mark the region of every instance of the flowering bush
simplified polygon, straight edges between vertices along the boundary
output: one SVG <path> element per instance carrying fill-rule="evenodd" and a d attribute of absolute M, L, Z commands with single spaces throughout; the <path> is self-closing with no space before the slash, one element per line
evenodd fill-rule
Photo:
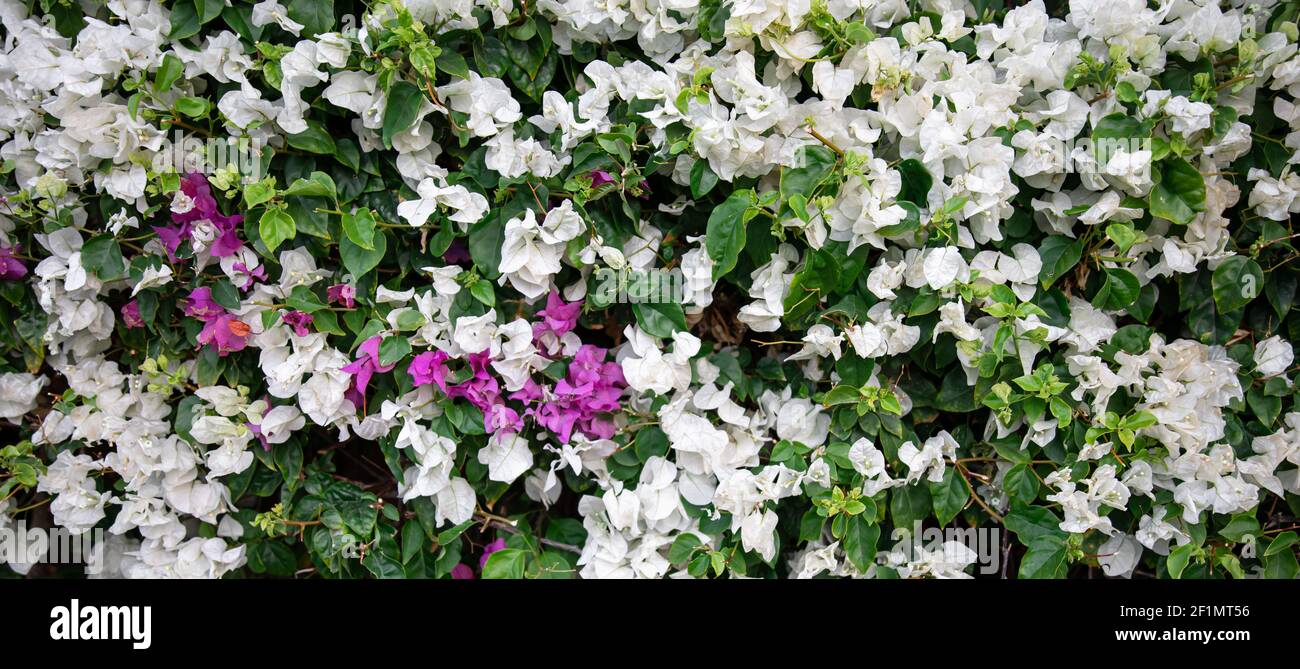
<path fill-rule="evenodd" d="M 0 457 L 0 523 L 104 535 L 87 572 L 114 577 L 969 577 L 1295 577 L 1300 491 L 1300 409 L 1294 384 L 1300 200 L 1300 4 L 1270 0 L 1029 0 L 646 0 L 642 2 L 467 0 L 81 0 L 0 1 L 0 321 L 0 416 L 8 421 Z M 26 575 L 43 554 L 7 550 L 0 571 Z"/>

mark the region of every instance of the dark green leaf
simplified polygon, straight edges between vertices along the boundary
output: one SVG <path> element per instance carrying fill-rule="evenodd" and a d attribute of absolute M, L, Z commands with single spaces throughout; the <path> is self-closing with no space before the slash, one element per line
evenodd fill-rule
<path fill-rule="evenodd" d="M 1215 270 L 1212 279 L 1214 301 L 1220 312 L 1229 312 L 1243 307 L 1256 297 L 1264 283 L 1262 270 L 1254 260 L 1241 256 L 1232 256 L 1223 260 Z"/>
<path fill-rule="evenodd" d="M 391 146 L 392 137 L 410 128 L 414 123 L 425 98 L 424 93 L 416 85 L 406 81 L 396 81 L 389 90 L 387 104 L 384 114 L 382 126 L 382 138 L 385 146 Z"/>

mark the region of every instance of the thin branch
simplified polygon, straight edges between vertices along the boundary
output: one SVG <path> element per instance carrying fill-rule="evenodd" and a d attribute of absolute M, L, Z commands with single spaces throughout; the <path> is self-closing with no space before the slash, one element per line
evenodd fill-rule
<path fill-rule="evenodd" d="M 479 510 L 475 512 L 476 517 L 484 522 L 484 526 L 490 526 L 511 534 L 524 534 L 510 521 L 502 517 Z M 575 545 L 556 541 L 541 537 L 534 537 L 543 545 L 578 554 L 582 554 L 582 549 Z"/>
<path fill-rule="evenodd" d="M 821 134 L 810 125 L 807 125 L 805 129 L 811 135 L 833 151 L 840 157 L 844 157 L 844 151 L 827 138 Z"/>
<path fill-rule="evenodd" d="M 976 492 L 968 477 L 964 466 L 958 465 L 957 468 L 970 493 L 971 496 L 986 512 L 1000 524 L 1003 524 L 1003 517 L 994 510 L 986 503 L 982 500 Z"/>

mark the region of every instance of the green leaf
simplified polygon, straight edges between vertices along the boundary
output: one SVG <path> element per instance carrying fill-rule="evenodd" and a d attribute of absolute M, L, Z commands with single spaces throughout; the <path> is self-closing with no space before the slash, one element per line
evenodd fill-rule
<path fill-rule="evenodd" d="M 493 280 L 500 276 L 499 269 L 501 258 L 501 249 L 504 236 L 504 228 L 508 219 L 503 212 L 498 211 L 496 215 L 489 215 L 471 227 L 468 238 L 470 254 L 474 264 L 485 277 Z"/>
<path fill-rule="evenodd" d="M 708 219 L 706 238 L 706 247 L 709 255 L 715 263 L 713 270 L 713 277 L 715 281 L 730 272 L 735 266 L 741 251 L 746 245 L 746 233 L 747 213 L 754 200 L 754 193 L 751 189 L 734 190 L 723 203 L 714 208 Z"/>
<path fill-rule="evenodd" d="M 1008 470 L 1004 477 L 1003 487 L 1011 497 L 1019 501 L 1028 503 L 1034 501 L 1038 493 L 1040 486 L 1038 478 L 1027 464 L 1018 464 Z"/>
<path fill-rule="evenodd" d="M 313 171 L 307 179 L 298 178 L 280 194 L 284 196 L 327 197 L 334 200 L 337 196 L 337 187 L 332 177 L 323 172 Z"/>
<path fill-rule="evenodd" d="M 336 141 L 334 155 L 335 159 L 355 172 L 360 171 L 360 151 L 356 142 L 351 139 L 343 138 Z"/>
<path fill-rule="evenodd" d="M 1241 513 L 1233 516 L 1227 525 L 1219 531 L 1220 535 L 1234 542 L 1243 542 L 1246 536 L 1258 536 L 1262 528 L 1253 513 Z"/>
<path fill-rule="evenodd" d="M 345 236 L 339 242 L 339 248 L 340 256 L 345 267 L 355 280 L 359 280 L 376 267 L 383 258 L 387 250 L 386 234 L 381 233 L 374 235 L 374 250 L 363 249 Z"/>
<path fill-rule="evenodd" d="M 412 309 L 405 309 L 407 310 L 398 311 L 395 326 L 398 331 L 411 331 L 417 329 L 429 321 L 418 310 Z"/>
<path fill-rule="evenodd" d="M 670 563 L 677 564 L 682 564 L 688 561 L 697 549 L 703 545 L 698 536 L 689 532 L 685 532 L 678 535 L 669 549 L 668 559 Z"/>
<path fill-rule="evenodd" d="M 932 187 L 933 179 L 928 171 L 920 161 L 908 158 L 900 162 L 898 168 L 902 177 L 902 188 L 896 200 L 910 202 L 919 207 L 928 206 L 928 193 Z"/>
<path fill-rule="evenodd" d="M 469 79 L 469 68 L 465 58 L 458 53 L 449 49 L 445 49 L 436 57 L 436 66 L 438 70 L 449 74 L 458 78 L 465 79 Z"/>
<path fill-rule="evenodd" d="M 334 506 L 337 510 L 344 524 L 362 540 L 369 539 L 374 531 L 378 512 L 374 505 L 373 500 L 362 497 L 357 499 L 347 499 L 334 502 Z"/>
<path fill-rule="evenodd" d="M 877 551 L 877 544 L 881 531 L 880 526 L 871 522 L 863 515 L 849 516 L 847 528 L 842 539 L 846 556 L 853 565 L 861 572 L 866 572 L 874 562 Z"/>
<path fill-rule="evenodd" d="M 374 576 L 379 579 L 400 579 L 405 578 L 406 573 L 399 561 L 377 550 L 373 550 L 367 553 L 362 563 L 365 568 Z"/>
<path fill-rule="evenodd" d="M 1171 550 L 1166 561 L 1166 567 L 1171 578 L 1176 579 L 1180 579 L 1193 554 L 1198 548 L 1195 543 L 1189 543 L 1179 546 Z"/>
<path fill-rule="evenodd" d="M 547 52 L 540 40 L 536 41 L 513 39 L 509 39 L 505 41 L 507 51 L 515 67 L 510 70 L 518 70 L 518 74 L 525 80 L 536 76 L 541 69 Z"/>
<path fill-rule="evenodd" d="M 969 200 L 969 196 L 955 196 L 946 200 L 941 211 L 946 217 L 955 214 L 963 209 Z"/>
<path fill-rule="evenodd" d="M 314 37 L 319 34 L 331 31 L 334 25 L 335 15 L 334 0 L 291 0 L 287 6 L 287 12 L 290 19 L 303 25 L 302 38 Z"/>
<path fill-rule="evenodd" d="M 436 540 L 439 545 L 446 545 L 456 539 L 467 529 L 474 524 L 474 520 L 469 520 L 439 532 L 436 536 Z M 434 520 L 432 516 L 430 518 L 430 524 Z M 433 509 L 431 507 L 429 510 L 432 515 Z"/>
<path fill-rule="evenodd" d="M 181 40 L 197 34 L 203 24 L 194 0 L 181 0 L 172 6 L 170 21 L 171 29 L 168 35 L 169 40 Z"/>
<path fill-rule="evenodd" d="M 1127 81 L 1121 81 L 1116 86 L 1115 90 L 1116 96 L 1121 102 L 1132 104 L 1139 102 L 1140 96 L 1133 84 Z"/>
<path fill-rule="evenodd" d="M 1102 144 L 1097 140 L 1133 139 L 1146 137 L 1149 133 L 1144 131 L 1142 123 L 1122 112 L 1117 112 L 1108 115 L 1099 120 L 1093 129 L 1092 138 L 1094 145 Z"/>
<path fill-rule="evenodd" d="M 338 319 L 335 311 L 323 310 L 313 314 L 313 327 L 318 332 L 343 336 L 347 333 L 339 326 Z"/>
<path fill-rule="evenodd" d="M 1059 528 L 1061 520 L 1055 513 L 1045 507 L 1035 506 L 1029 506 L 1013 510 L 1004 517 L 1004 526 L 1015 534 L 1022 544 L 1028 546 L 1037 538 L 1049 535 L 1064 537 L 1065 533 Z"/>
<path fill-rule="evenodd" d="M 483 568 L 482 579 L 523 579 L 524 571 L 527 555 L 522 549 L 507 548 L 493 552 L 488 558 Z"/>
<path fill-rule="evenodd" d="M 540 579 L 571 579 L 576 578 L 575 569 L 576 556 L 566 552 L 551 550 L 543 550 L 538 556 L 534 565 L 537 570 L 535 578 Z"/>
<path fill-rule="evenodd" d="M 91 238 L 84 243 L 81 252 L 81 262 L 83 268 L 94 273 L 94 275 L 103 280 L 115 279 L 124 276 L 126 272 L 126 264 L 118 241 L 110 234 L 102 234 Z"/>
<path fill-rule="evenodd" d="M 429 79 L 433 79 L 437 77 L 436 58 L 442 50 L 430 42 L 413 47 L 407 55 L 407 59 L 419 74 Z"/>
<path fill-rule="evenodd" d="M 279 541 L 265 540 L 258 543 L 249 553 L 249 565 L 255 572 L 266 573 L 272 576 L 285 577 L 292 576 L 296 568 L 296 563 L 292 549 Z"/>
<path fill-rule="evenodd" d="M 784 303 L 784 320 L 793 327 L 801 327 L 803 319 L 819 305 L 821 299 L 838 288 L 840 279 L 840 266 L 835 254 L 828 248 L 808 252 L 804 264 L 795 275 Z"/>
<path fill-rule="evenodd" d="M 702 553 L 692 560 L 688 567 L 688 573 L 695 578 L 703 578 L 707 577 L 708 569 L 711 563 L 710 556 L 706 553 Z"/>
<path fill-rule="evenodd" d="M 786 203 L 799 219 L 806 222 L 811 221 L 811 214 L 807 208 L 807 199 L 803 194 L 797 193 L 789 198 Z"/>
<path fill-rule="evenodd" d="M 1280 318 L 1285 318 L 1291 309 L 1296 300 L 1297 287 L 1300 283 L 1295 273 L 1273 272 L 1269 281 L 1265 284 L 1264 291 L 1268 301 Z"/>
<path fill-rule="evenodd" d="M 1014 434 L 1010 437 L 1002 440 L 995 439 L 988 441 L 1000 457 L 1014 464 L 1030 464 L 1032 457 L 1028 450 L 1022 450 L 1020 447 L 1020 441 Z"/>
<path fill-rule="evenodd" d="M 389 90 L 387 104 L 384 114 L 382 126 L 382 138 L 385 146 L 391 146 L 392 137 L 408 129 L 414 124 L 424 100 L 424 93 L 414 84 L 403 80 L 395 82 Z"/>
<path fill-rule="evenodd" d="M 1050 399 L 1049 407 L 1053 415 L 1058 420 L 1058 427 L 1065 427 L 1073 420 L 1073 409 L 1066 401 L 1059 396 L 1055 396 Z"/>
<path fill-rule="evenodd" d="M 935 409 L 946 412 L 963 413 L 974 411 L 980 407 L 979 402 L 976 401 L 973 387 L 967 384 L 964 371 L 958 366 L 950 370 L 943 379 L 938 393 L 933 400 L 933 405 Z"/>
<path fill-rule="evenodd" d="M 947 467 L 944 472 L 942 482 L 929 482 L 929 487 L 936 518 L 941 526 L 946 525 L 964 508 L 969 499 L 969 490 L 959 474 L 954 467 Z"/>
<path fill-rule="evenodd" d="M 1239 255 L 1225 258 L 1214 271 L 1212 278 L 1213 297 L 1218 310 L 1223 313 L 1230 312 L 1245 306 L 1257 296 L 1264 282 L 1262 270 L 1256 261 Z"/>
<path fill-rule="evenodd" d="M 1120 424 L 1131 430 L 1140 430 L 1144 427 L 1150 427 L 1158 422 L 1156 416 L 1147 410 L 1142 410 L 1126 417 Z"/>
<path fill-rule="evenodd" d="M 1158 290 L 1155 282 L 1148 282 L 1141 290 L 1136 301 L 1126 309 L 1127 313 L 1143 323 L 1148 322 L 1155 308 Z"/>
<path fill-rule="evenodd" d="M 1235 578 L 1240 579 L 1246 578 L 1245 573 L 1240 563 L 1240 559 L 1234 554 L 1228 552 L 1224 552 L 1218 554 L 1214 560 Z"/>
<path fill-rule="evenodd" d="M 38 485 L 39 476 L 35 468 L 30 464 L 24 462 L 20 462 L 11 467 L 12 482 L 23 486 L 30 487 Z"/>
<path fill-rule="evenodd" d="M 1271 427 L 1281 412 L 1282 398 L 1266 395 L 1260 387 L 1251 387 L 1246 394 L 1247 403 L 1255 415 L 1265 427 Z"/>
<path fill-rule="evenodd" d="M 403 525 L 401 533 L 401 551 L 403 564 L 407 564 L 411 562 L 412 558 L 419 556 L 423 550 L 425 542 L 426 536 L 418 522 L 408 522 Z"/>
<path fill-rule="evenodd" d="M 195 0 L 195 6 L 199 16 L 201 23 L 205 24 L 217 18 L 221 13 L 225 6 L 225 0 Z"/>
<path fill-rule="evenodd" d="M 185 116 L 192 118 L 201 118 L 207 115 L 209 107 L 208 101 L 203 98 L 190 96 L 177 99 L 174 104 L 176 110 Z"/>
<path fill-rule="evenodd" d="M 847 385 L 840 385 L 834 387 L 823 396 L 823 404 L 828 407 L 846 404 L 856 404 L 862 397 L 860 389 L 856 387 Z"/>
<path fill-rule="evenodd" d="M 469 290 L 472 296 L 481 303 L 489 307 L 494 307 L 496 303 L 495 291 L 491 282 L 484 280 L 479 280 L 470 286 Z"/>
<path fill-rule="evenodd" d="M 392 336 L 382 339 L 379 350 L 379 362 L 380 366 L 387 366 L 395 364 L 407 356 L 411 351 L 411 345 L 407 338 L 400 336 Z"/>
<path fill-rule="evenodd" d="M 718 182 L 718 177 L 709 166 L 707 160 L 697 160 L 692 167 L 690 174 L 690 186 L 693 197 L 697 199 L 701 198 L 708 194 Z"/>
<path fill-rule="evenodd" d="M 296 234 L 296 227 L 293 219 L 283 208 L 268 208 L 259 219 L 259 235 L 269 252 L 273 252 L 283 242 L 294 238 Z"/>
<path fill-rule="evenodd" d="M 295 221 L 297 232 L 317 237 L 323 239 L 332 239 L 333 235 L 329 221 L 330 215 L 316 210 L 330 208 L 331 201 L 321 198 L 312 198 L 295 196 L 285 197 L 286 210 Z"/>
<path fill-rule="evenodd" d="M 709 553 L 712 567 L 715 575 L 719 576 L 725 572 L 727 563 L 724 554 L 719 551 Z"/>
<path fill-rule="evenodd" d="M 638 324 L 647 334 L 658 337 L 671 337 L 674 332 L 678 331 L 685 332 L 687 328 L 684 311 L 681 305 L 676 303 L 640 303 L 631 305 Z"/>
<path fill-rule="evenodd" d="M 1300 569 L 1295 552 L 1287 550 L 1264 558 L 1264 578 L 1278 580 L 1291 580 L 1295 578 Z"/>
<path fill-rule="evenodd" d="M 275 185 L 273 179 L 265 179 L 244 185 L 243 194 L 243 198 L 246 206 L 250 208 L 266 202 L 272 199 L 276 193 Z"/>
<path fill-rule="evenodd" d="M 303 285 L 299 285 L 294 287 L 290 294 L 286 299 L 286 304 L 289 308 L 307 313 L 313 313 L 324 309 L 328 306 L 320 300 L 310 287 Z"/>
<path fill-rule="evenodd" d="M 905 211 L 905 216 L 899 223 L 882 227 L 877 231 L 881 236 L 893 238 L 901 236 L 919 229 L 920 225 L 920 213 L 917 205 L 905 200 L 901 200 L 896 203 Z"/>
<path fill-rule="evenodd" d="M 1058 579 L 1065 578 L 1068 572 L 1068 556 L 1065 543 L 1062 537 L 1057 535 L 1043 535 L 1037 537 L 1029 543 L 1027 552 L 1022 556 L 1017 576 L 1022 579 Z"/>
<path fill-rule="evenodd" d="M 891 490 L 890 511 L 894 526 L 911 530 L 914 521 L 924 520 L 931 512 L 931 496 L 929 488 L 925 485 L 917 484 L 895 488 Z"/>
<path fill-rule="evenodd" d="M 510 65 L 510 56 L 504 44 L 495 37 L 488 36 L 474 42 L 473 55 L 479 71 L 484 76 L 496 77 L 500 78 L 506 75 Z"/>
<path fill-rule="evenodd" d="M 1136 300 L 1141 289 L 1138 278 L 1131 271 L 1121 268 L 1106 268 L 1104 272 L 1104 282 L 1093 299 L 1094 306 L 1104 310 L 1118 311 L 1128 307 Z"/>
<path fill-rule="evenodd" d="M 333 136 L 318 122 L 308 120 L 308 129 L 300 133 L 287 135 L 286 140 L 289 146 L 306 152 L 325 155 L 332 155 L 336 148 Z"/>
<path fill-rule="evenodd" d="M 290 489 L 296 487 L 303 463 L 303 451 L 300 445 L 293 441 L 275 445 L 275 462 L 285 482 L 289 484 Z"/>
<path fill-rule="evenodd" d="M 817 145 L 805 145 L 798 149 L 795 156 L 796 163 L 799 167 L 783 169 L 780 178 L 779 190 L 783 198 L 788 198 L 792 195 L 798 193 L 810 198 L 814 195 L 817 187 L 831 172 L 836 163 L 836 156 L 828 147 Z"/>
<path fill-rule="evenodd" d="M 1265 550 L 1263 554 L 1264 557 L 1270 557 L 1278 554 L 1285 550 L 1289 550 L 1300 539 L 1295 531 L 1287 531 L 1277 535 Z"/>
<path fill-rule="evenodd" d="M 1126 254 L 1138 238 L 1138 234 L 1128 222 L 1123 223 L 1113 223 L 1107 226 L 1105 232 L 1107 237 L 1116 244 L 1121 254 Z"/>
<path fill-rule="evenodd" d="M 1072 269 L 1080 260 L 1082 253 L 1082 244 L 1080 240 L 1070 238 L 1060 235 L 1053 235 L 1044 239 L 1039 249 L 1042 266 L 1040 277 L 1041 284 L 1044 289 L 1049 288 L 1054 282 Z"/>
<path fill-rule="evenodd" d="M 367 208 L 359 208 L 354 213 L 342 215 L 342 227 L 347 238 L 359 247 L 368 251 L 373 251 L 375 247 L 374 237 L 377 223 L 371 210 Z"/>
<path fill-rule="evenodd" d="M 164 57 L 155 74 L 154 79 L 154 90 L 159 93 L 166 93 L 183 73 L 184 69 L 184 65 L 182 61 L 172 53 L 167 53 Z"/>
<path fill-rule="evenodd" d="M 248 43 L 254 43 L 261 38 L 264 26 L 252 26 L 251 21 L 251 6 L 232 5 L 225 7 L 222 11 L 222 17 L 225 22 Z"/>
<path fill-rule="evenodd" d="M 1197 169 L 1180 157 L 1172 157 L 1158 163 L 1154 169 L 1153 179 L 1155 183 L 1149 195 L 1149 208 L 1152 216 L 1165 219 L 1183 225 L 1190 224 L 1197 213 L 1204 211 L 1206 194 L 1204 179 Z"/>

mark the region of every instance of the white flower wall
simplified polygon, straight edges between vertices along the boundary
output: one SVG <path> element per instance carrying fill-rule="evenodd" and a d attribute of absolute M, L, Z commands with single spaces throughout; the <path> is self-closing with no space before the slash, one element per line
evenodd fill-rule
<path fill-rule="evenodd" d="M 1186 0 L 812 0 L 481 1 L 0 0 L 0 421 L 0 522 L 104 538 L 86 572 L 103 577 L 714 578 L 1295 577 L 1300 491 L 1300 410 L 1294 385 L 1300 196 L 1300 62 L 1296 3 Z M 81 570 L 7 550 L 0 571 L 13 575 Z M 984 532 L 996 550 L 961 540 Z"/>

